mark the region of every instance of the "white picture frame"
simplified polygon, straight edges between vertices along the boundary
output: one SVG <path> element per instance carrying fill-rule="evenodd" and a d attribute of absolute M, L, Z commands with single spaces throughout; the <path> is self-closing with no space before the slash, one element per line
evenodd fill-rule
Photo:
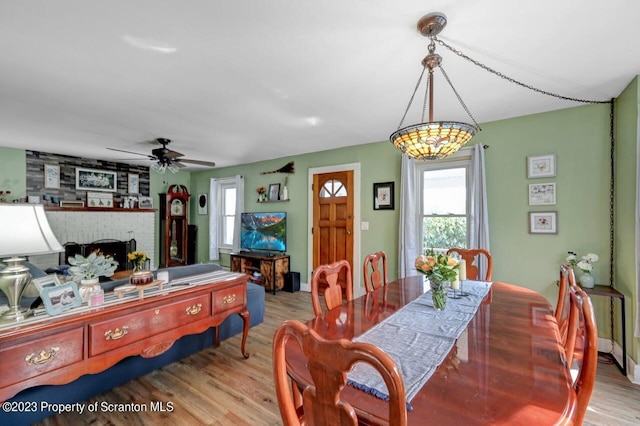
<path fill-rule="evenodd" d="M 95 191 L 116 192 L 117 188 L 117 172 L 102 170 L 80 168 L 76 168 L 76 189 L 79 190 Z"/>
<path fill-rule="evenodd" d="M 558 216 L 557 212 L 553 211 L 547 211 L 543 212 L 529 212 L 529 234 L 558 234 L 558 224 L 557 220 Z"/>
<path fill-rule="evenodd" d="M 49 315 L 57 315 L 65 311 L 82 305 L 82 300 L 76 283 L 72 281 L 67 282 L 67 283 L 52 287 L 43 288 L 41 295 L 42 300 L 46 310 Z"/>
<path fill-rule="evenodd" d="M 140 196 L 138 199 L 138 208 L 143 209 L 149 209 L 153 208 L 153 201 L 152 197 L 144 196 Z"/>
<path fill-rule="evenodd" d="M 137 174 L 128 174 L 128 193 L 131 194 L 139 194 L 139 175 Z"/>
<path fill-rule="evenodd" d="M 87 192 L 87 207 L 92 208 L 114 208 L 113 198 L 113 194 L 111 193 L 91 192 Z"/>
<path fill-rule="evenodd" d="M 531 178 L 556 177 L 556 154 L 546 154 L 548 155 L 543 155 L 527 156 L 527 178 Z"/>
<path fill-rule="evenodd" d="M 547 183 L 533 184 L 529 184 L 528 189 L 528 202 L 530 206 L 537 205 L 556 205 L 556 183 L 549 182 Z"/>
<path fill-rule="evenodd" d="M 60 167 L 57 165 L 48 164 L 44 164 L 44 187 L 49 188 L 60 189 Z"/>
<path fill-rule="evenodd" d="M 44 277 L 32 279 L 32 283 L 40 295 L 44 288 L 54 287 L 60 285 L 61 283 L 57 275 L 56 274 L 52 274 Z"/>

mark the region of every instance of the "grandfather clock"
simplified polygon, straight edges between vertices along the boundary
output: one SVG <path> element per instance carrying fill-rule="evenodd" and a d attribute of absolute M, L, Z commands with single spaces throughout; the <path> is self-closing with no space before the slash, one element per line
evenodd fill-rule
<path fill-rule="evenodd" d="M 185 185 L 170 185 L 166 193 L 159 194 L 160 200 L 160 267 L 167 267 L 178 266 L 187 264 L 187 241 L 188 219 L 188 200 L 190 195 Z"/>

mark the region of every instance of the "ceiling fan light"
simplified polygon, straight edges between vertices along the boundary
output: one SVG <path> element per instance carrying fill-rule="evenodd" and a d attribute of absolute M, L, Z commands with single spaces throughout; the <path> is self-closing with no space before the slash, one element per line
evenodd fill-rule
<path fill-rule="evenodd" d="M 176 173 L 180 170 L 179 169 L 175 164 L 172 163 L 168 165 L 167 168 L 170 172 L 175 174 Z"/>
<path fill-rule="evenodd" d="M 167 166 L 163 164 L 159 163 L 154 163 L 153 165 L 152 163 L 151 169 L 155 172 L 161 174 L 165 174 Z"/>

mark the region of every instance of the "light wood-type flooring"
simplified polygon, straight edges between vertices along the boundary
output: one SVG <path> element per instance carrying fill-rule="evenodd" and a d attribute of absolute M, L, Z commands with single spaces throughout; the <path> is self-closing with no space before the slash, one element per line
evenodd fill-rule
<path fill-rule="evenodd" d="M 114 404 L 135 402 L 150 408 L 150 401 L 171 403 L 173 410 L 164 412 L 101 412 L 57 415 L 47 418 L 38 425 L 195 425 L 199 424 L 218 425 L 281 425 L 281 421 L 275 395 L 272 375 L 271 344 L 275 329 L 286 319 L 308 320 L 313 314 L 309 293 L 301 292 L 292 293 L 280 292 L 276 296 L 266 293 L 266 314 L 264 323 L 250 329 L 247 347 L 251 357 L 245 361 L 240 354 L 240 336 L 235 336 L 222 342 L 220 347 L 207 349 L 93 398 L 85 403 Z M 630 383 L 619 371 L 616 366 L 605 361 L 599 364 L 595 389 L 584 425 L 640 425 L 640 386 Z"/>

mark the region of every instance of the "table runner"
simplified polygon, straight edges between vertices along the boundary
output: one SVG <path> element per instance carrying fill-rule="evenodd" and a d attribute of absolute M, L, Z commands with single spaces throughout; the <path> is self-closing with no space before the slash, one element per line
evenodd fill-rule
<path fill-rule="evenodd" d="M 481 281 L 464 281 L 464 290 L 469 295 L 458 299 L 448 298 L 445 310 L 439 311 L 434 309 L 430 290 L 425 293 L 379 324 L 352 341 L 372 343 L 388 354 L 396 364 L 402 376 L 405 385 L 407 402 L 408 404 L 431 376 L 442 362 L 477 311 L 480 304 L 489 291 L 492 283 Z M 389 399 L 386 386 L 380 374 L 368 364 L 358 363 L 348 375 L 348 384 L 385 400 Z"/>

